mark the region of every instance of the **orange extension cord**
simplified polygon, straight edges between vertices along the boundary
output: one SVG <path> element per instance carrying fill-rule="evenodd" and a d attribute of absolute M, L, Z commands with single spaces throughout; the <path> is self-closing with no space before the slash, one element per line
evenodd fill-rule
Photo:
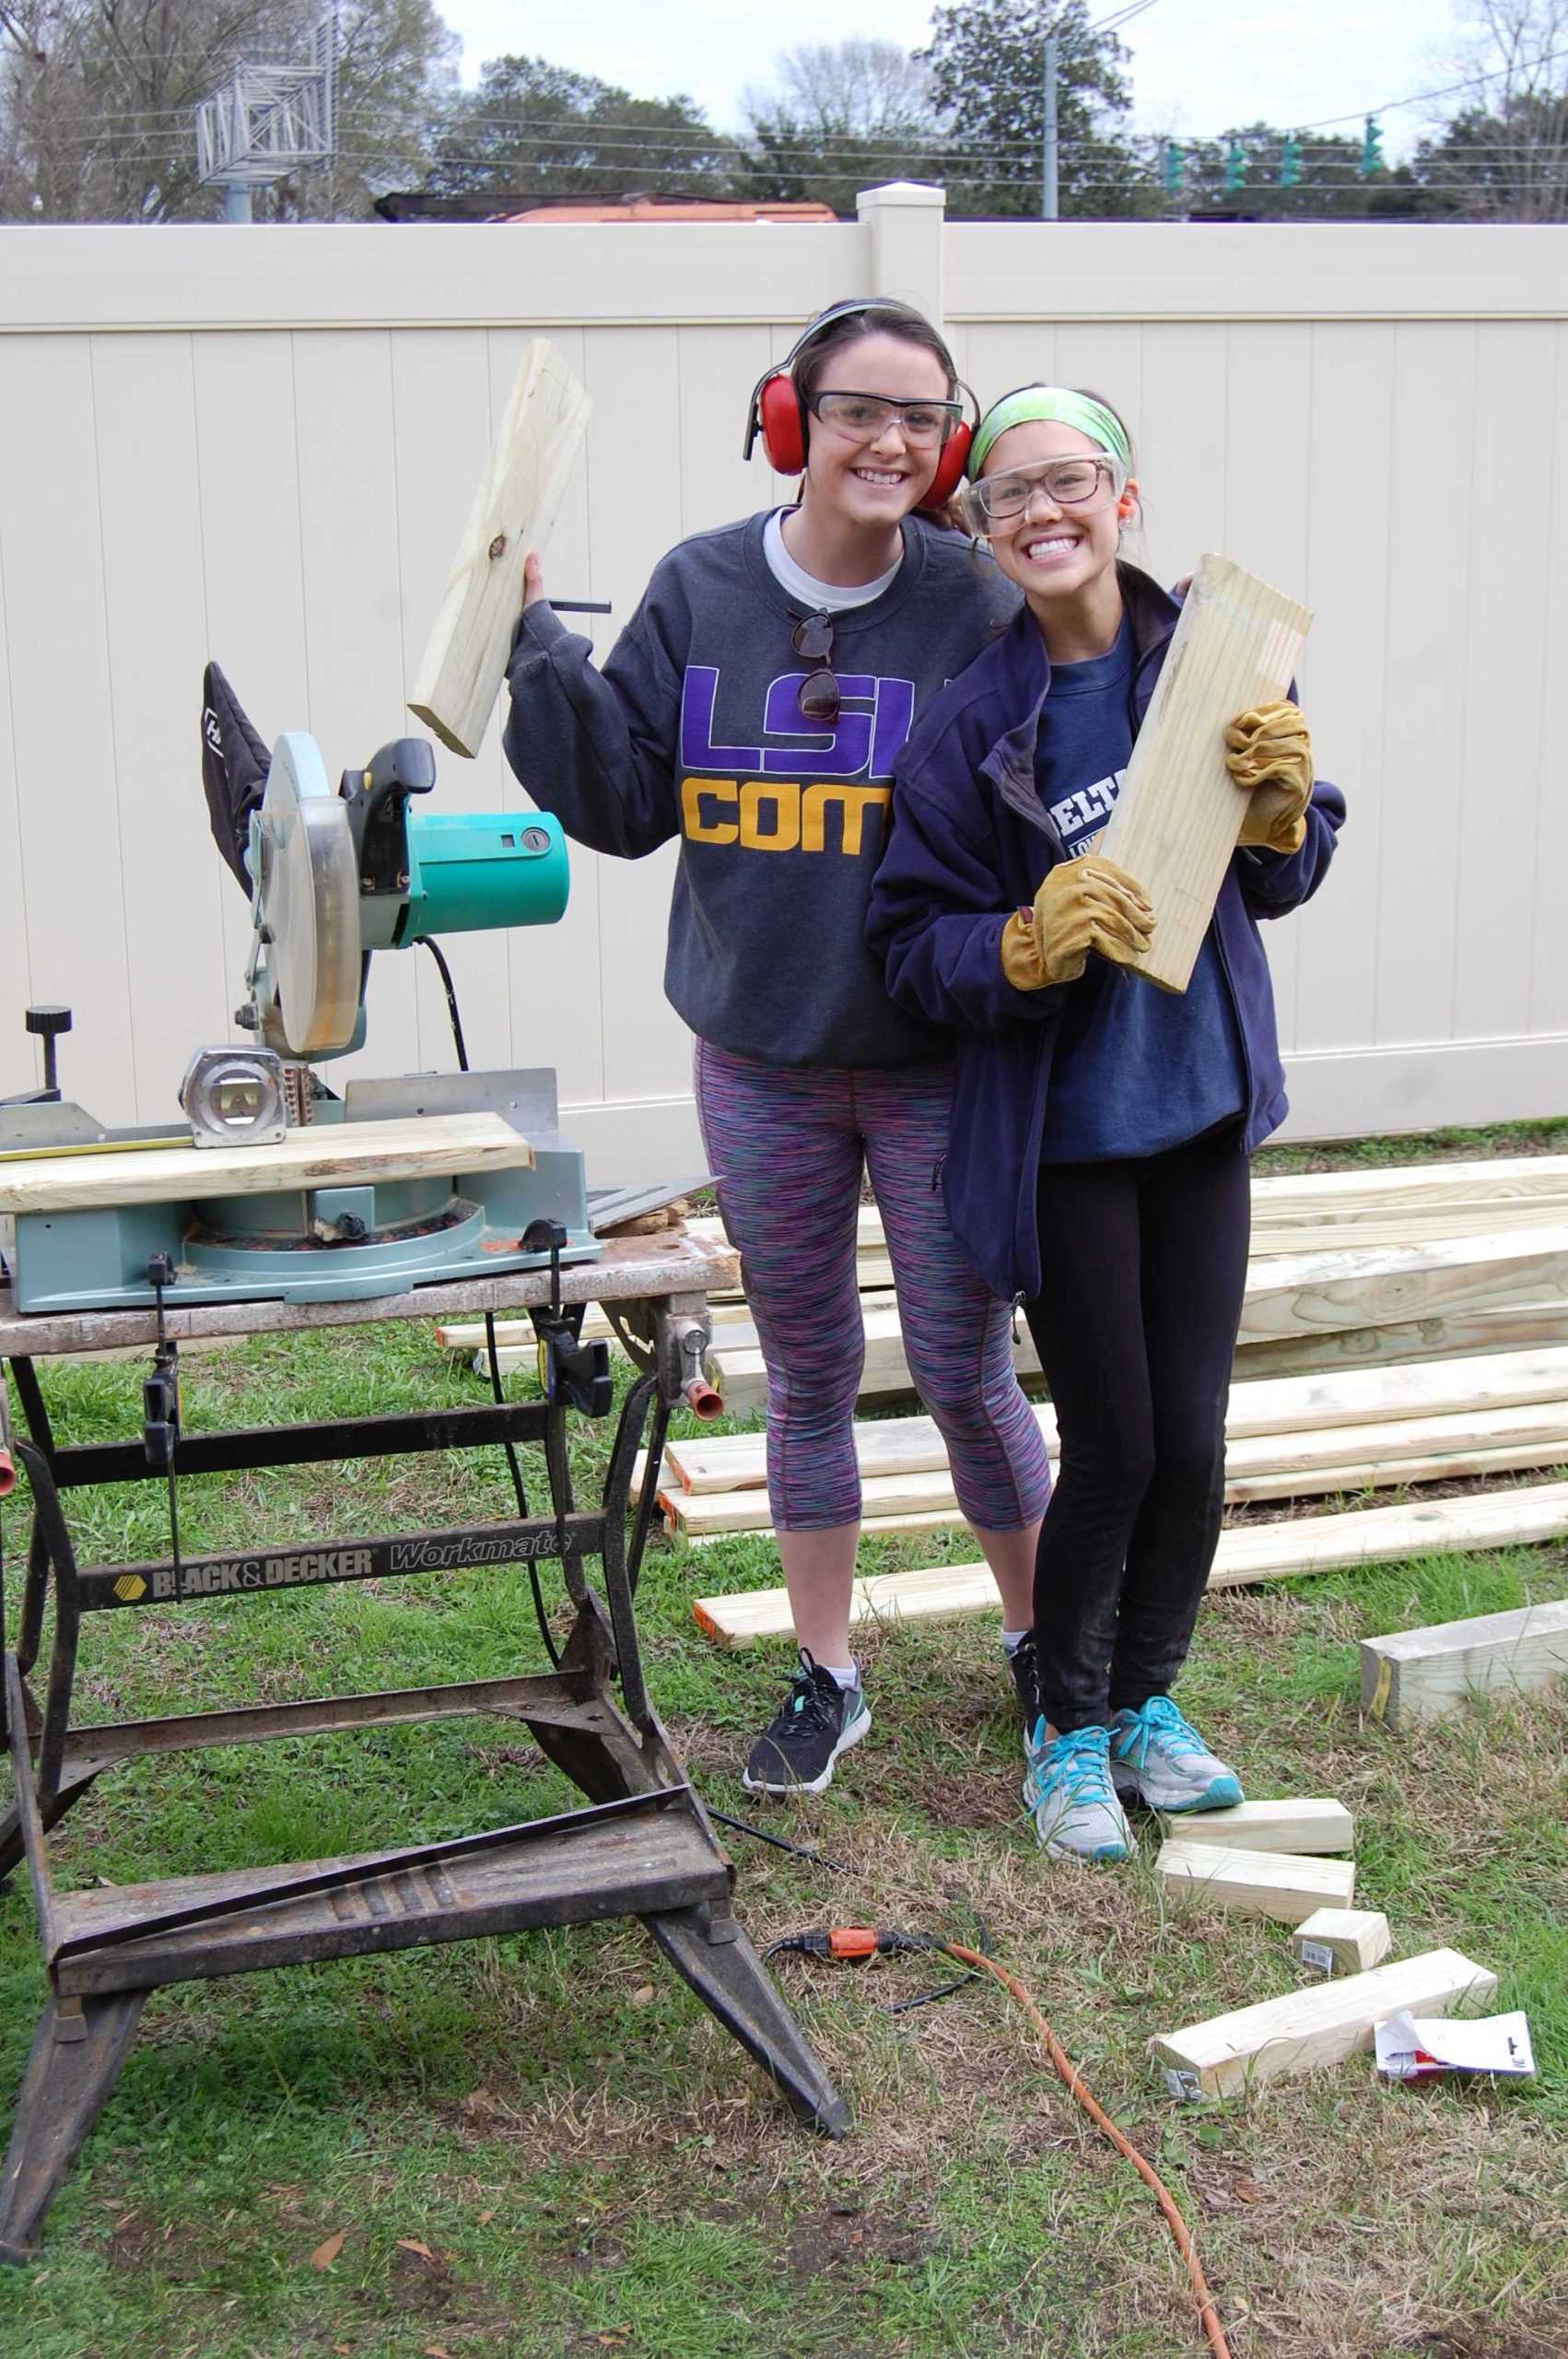
<path fill-rule="evenodd" d="M 995 1978 L 1026 2012 L 1039 2034 L 1052 2065 L 1069 2093 L 1152 2189 L 1187 2266 L 1199 2306 L 1199 2317 L 1216 2359 L 1234 2359 L 1189 2230 L 1177 2203 L 1153 2168 L 1093 2096 L 1024 1983 L 987 1954 L 945 1940 L 932 1945 L 974 1970 L 986 1972 Z"/>

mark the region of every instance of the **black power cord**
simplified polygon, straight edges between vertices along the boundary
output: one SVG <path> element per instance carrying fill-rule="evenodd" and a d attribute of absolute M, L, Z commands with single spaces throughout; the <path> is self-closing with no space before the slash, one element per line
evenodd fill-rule
<path fill-rule="evenodd" d="M 449 1012 L 459 1071 L 466 1074 L 470 1068 L 453 979 L 445 957 L 435 938 L 423 937 L 424 946 L 431 953 L 440 976 Z M 530 1557 L 527 1567 L 536 1620 L 552 1669 L 559 1669 L 561 1657 L 550 1628 L 537 1566 Z M 505 1405 L 505 1396 L 500 1376 L 494 1312 L 484 1312 L 487 1365 L 493 1398 L 497 1405 Z M 512 1480 L 520 1520 L 529 1520 L 529 1507 L 521 1470 L 514 1443 L 508 1438 L 502 1444 Z"/>

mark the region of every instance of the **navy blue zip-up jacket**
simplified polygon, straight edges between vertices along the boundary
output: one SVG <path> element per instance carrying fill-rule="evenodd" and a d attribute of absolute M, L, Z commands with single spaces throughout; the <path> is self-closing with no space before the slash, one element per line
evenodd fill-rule
<path fill-rule="evenodd" d="M 1010 913 L 1033 902 L 1042 879 L 1066 851 L 1036 792 L 1034 762 L 1039 718 L 1050 684 L 1050 661 L 1028 609 L 930 704 L 896 761 L 891 837 L 873 885 L 867 939 L 884 962 L 891 996 L 956 1034 L 957 1082 L 942 1187 L 954 1231 L 978 1273 L 1002 1298 L 1037 1295 L 1043 1281 L 1036 1197 L 1041 1133 L 1055 1041 L 1070 985 L 1021 992 L 1006 980 L 999 944 Z M 1220 958 L 1237 1017 L 1246 1079 L 1241 1148 L 1248 1153 L 1278 1126 L 1287 1109 L 1270 973 L 1257 920 L 1283 914 L 1308 899 L 1324 876 L 1346 808 L 1338 789 L 1320 780 L 1314 788 L 1302 850 L 1291 855 L 1239 849 L 1223 883 L 1213 923 Z M 1131 694 L 1134 734 L 1141 724 L 1181 608 L 1152 578 L 1123 563 L 1117 570 L 1138 651 Z"/>

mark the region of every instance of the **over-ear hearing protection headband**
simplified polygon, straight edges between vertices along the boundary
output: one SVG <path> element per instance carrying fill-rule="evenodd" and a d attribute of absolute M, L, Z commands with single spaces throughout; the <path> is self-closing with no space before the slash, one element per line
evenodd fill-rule
<path fill-rule="evenodd" d="M 754 387 L 749 403 L 743 456 L 749 460 L 759 434 L 769 466 L 781 475 L 793 477 L 805 472 L 810 416 L 791 374 L 796 360 L 830 324 L 843 317 L 878 311 L 906 311 L 909 307 L 884 298 L 850 299 L 833 305 L 806 326 L 783 360 L 767 370 Z M 972 435 L 971 425 L 961 422 L 953 428 L 943 444 L 934 477 L 918 505 L 920 510 L 941 510 L 962 483 Z M 971 390 L 951 371 L 959 392 L 967 397 L 978 420 L 978 405 Z"/>

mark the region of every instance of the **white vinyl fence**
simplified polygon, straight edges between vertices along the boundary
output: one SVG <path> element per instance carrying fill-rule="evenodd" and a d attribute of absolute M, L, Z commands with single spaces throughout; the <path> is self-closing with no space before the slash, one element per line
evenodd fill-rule
<path fill-rule="evenodd" d="M 1568 1112 L 1568 815 L 1552 697 L 1568 630 L 1568 229 L 944 224 L 938 192 L 890 189 L 843 225 L 13 229 L 0 236 L 0 1094 L 31 1084 L 27 1000 L 68 1000 L 77 1021 L 62 1060 L 69 1090 L 107 1119 L 165 1116 L 191 1049 L 228 1036 L 248 932 L 243 899 L 209 842 L 196 735 L 203 663 L 216 655 L 264 736 L 308 727 L 334 773 L 414 725 L 402 704 L 525 336 L 550 334 L 593 396 L 589 444 L 548 556 L 555 593 L 613 599 L 602 654 L 665 547 L 776 496 L 763 465 L 739 460 L 746 393 L 810 313 L 838 296 L 888 290 L 942 313 L 981 399 L 1042 374 L 1106 392 L 1132 421 L 1148 508 L 1143 559 L 1166 580 L 1220 548 L 1317 611 L 1302 687 L 1324 772 L 1344 784 L 1352 814 L 1330 884 L 1312 909 L 1270 933 L 1298 1132 L 1338 1133 Z M 555 1063 L 573 1129 L 605 1178 L 660 1170 L 694 1151 L 687 1038 L 660 991 L 673 849 L 633 865 L 576 854 L 571 911 L 559 928 L 450 944 L 474 1062 Z M 448 1066 L 448 1020 L 427 961 L 415 952 L 376 960 L 366 1071 Z M 438 792 L 451 808 L 521 804 L 494 732 L 475 764 L 442 753 Z"/>

